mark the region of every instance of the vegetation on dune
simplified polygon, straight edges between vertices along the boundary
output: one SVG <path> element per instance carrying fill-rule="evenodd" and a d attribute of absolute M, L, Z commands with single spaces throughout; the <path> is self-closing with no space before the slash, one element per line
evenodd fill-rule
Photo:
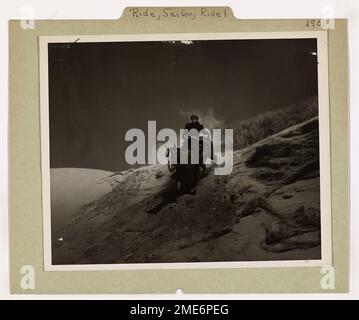
<path fill-rule="evenodd" d="M 238 121 L 234 123 L 234 138 L 233 145 L 235 151 L 246 147 L 273 134 L 277 133 L 287 128 L 312 118 L 318 115 L 318 101 L 317 97 L 312 97 L 299 103 L 277 110 L 264 113 L 252 118 Z"/>

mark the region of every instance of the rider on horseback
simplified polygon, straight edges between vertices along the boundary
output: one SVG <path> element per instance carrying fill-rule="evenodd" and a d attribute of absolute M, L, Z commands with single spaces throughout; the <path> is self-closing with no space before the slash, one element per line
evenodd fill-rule
<path fill-rule="evenodd" d="M 186 140 L 187 140 L 188 144 L 187 145 L 189 153 L 191 150 L 191 142 L 192 138 L 198 139 L 199 141 L 199 135 L 200 131 L 204 129 L 204 125 L 200 124 L 198 116 L 194 114 L 192 114 L 190 118 L 191 122 L 186 123 L 184 129 L 188 131 L 184 131 L 183 135 L 183 139 Z M 201 145 L 200 148 L 201 150 Z"/>
<path fill-rule="evenodd" d="M 188 149 L 190 152 L 191 148 L 191 138 L 195 138 L 199 140 L 200 165 L 204 173 L 205 171 L 206 173 L 206 167 L 204 163 L 203 162 L 203 157 L 202 159 L 204 147 L 203 144 L 206 143 L 210 143 L 211 149 L 211 151 L 210 158 L 213 159 L 213 146 L 211 141 L 210 134 L 206 131 L 207 130 L 203 131 L 204 127 L 199 121 L 199 117 L 197 115 L 193 114 L 190 117 L 191 122 L 185 124 L 185 128 L 183 128 L 189 130 L 184 132 L 183 138 L 188 140 Z M 194 136 L 187 133 L 191 130 L 198 133 Z M 204 136 L 198 136 L 201 131 L 206 133 Z"/>
<path fill-rule="evenodd" d="M 197 116 L 198 115 L 192 114 L 190 118 L 191 122 L 187 123 L 186 122 L 185 129 L 189 130 L 194 129 L 198 131 L 199 133 L 203 128 L 204 130 L 204 126 L 199 122 L 199 117 Z"/>
<path fill-rule="evenodd" d="M 206 176 L 207 169 L 205 164 L 207 159 L 213 159 L 213 147 L 209 130 L 199 123 L 199 118 L 195 115 L 191 115 L 191 122 L 185 125 L 185 129 L 182 134 L 183 143 L 181 147 L 176 146 L 174 145 L 166 150 L 166 156 L 168 159 L 168 168 L 170 172 L 174 172 L 171 177 L 179 183 L 179 191 L 185 193 L 193 189 L 201 178 Z M 191 139 L 197 139 L 197 141 L 193 140 L 193 147 L 198 147 L 198 163 L 197 160 L 197 155 L 191 155 Z M 181 159 L 187 159 L 189 161 L 181 162 Z M 196 150 L 192 150 L 192 152 L 196 152 Z"/>

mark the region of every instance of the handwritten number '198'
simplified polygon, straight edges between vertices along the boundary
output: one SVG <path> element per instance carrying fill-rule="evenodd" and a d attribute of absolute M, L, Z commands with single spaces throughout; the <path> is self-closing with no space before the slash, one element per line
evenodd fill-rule
<path fill-rule="evenodd" d="M 306 26 L 309 27 L 321 27 L 321 20 L 315 20 L 311 19 L 313 20 L 307 20 Z"/>

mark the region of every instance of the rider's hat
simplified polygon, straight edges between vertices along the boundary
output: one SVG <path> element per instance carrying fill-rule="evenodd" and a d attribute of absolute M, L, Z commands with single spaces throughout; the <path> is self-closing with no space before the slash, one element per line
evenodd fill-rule
<path fill-rule="evenodd" d="M 196 115 L 195 114 L 191 114 L 190 119 L 193 120 L 194 119 L 199 120 L 199 117 Z"/>

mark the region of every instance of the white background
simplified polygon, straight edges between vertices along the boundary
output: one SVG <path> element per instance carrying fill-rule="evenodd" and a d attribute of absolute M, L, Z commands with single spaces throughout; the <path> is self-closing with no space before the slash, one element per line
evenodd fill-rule
<path fill-rule="evenodd" d="M 359 165 L 355 166 L 359 161 L 359 113 L 358 108 L 359 96 L 358 92 L 359 80 L 359 0 L 275 0 L 199 1 L 179 0 L 175 1 L 145 0 L 140 1 L 132 0 L 98 0 L 94 1 L 84 0 L 54 0 L 50 1 L 42 0 L 9 0 L 0 2 L 1 59 L 0 72 L 0 214 L 0 299 L 69 299 L 152 299 L 156 298 L 205 299 L 211 298 L 216 299 L 359 299 L 359 293 L 359 215 L 359 180 Z M 29 5 L 34 9 L 35 19 L 117 19 L 126 6 L 231 6 L 238 19 L 311 18 L 322 18 L 333 9 L 336 18 L 349 18 L 350 91 L 351 179 L 350 185 L 351 191 L 351 255 L 350 294 L 328 294 L 254 295 L 239 294 L 219 295 L 103 295 L 9 295 L 9 246 L 8 223 L 8 142 L 8 19 L 22 19 Z"/>

